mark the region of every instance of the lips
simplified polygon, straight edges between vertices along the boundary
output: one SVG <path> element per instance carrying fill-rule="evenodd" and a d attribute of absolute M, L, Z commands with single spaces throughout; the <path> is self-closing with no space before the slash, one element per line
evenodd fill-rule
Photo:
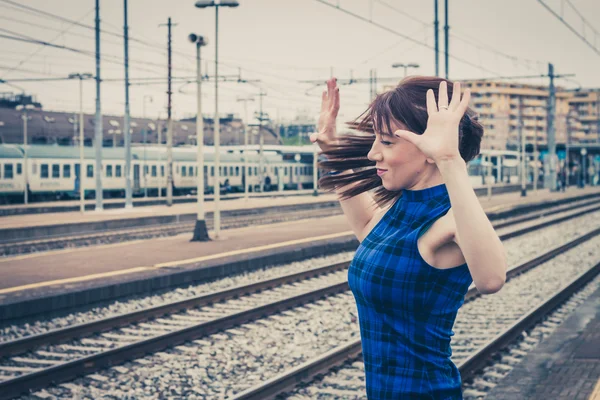
<path fill-rule="evenodd" d="M 377 168 L 377 172 L 378 176 L 380 176 L 384 174 L 387 170 L 383 169 Z"/>

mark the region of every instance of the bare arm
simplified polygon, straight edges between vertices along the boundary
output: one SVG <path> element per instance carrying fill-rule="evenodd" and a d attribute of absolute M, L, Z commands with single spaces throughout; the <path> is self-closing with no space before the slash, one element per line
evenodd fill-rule
<path fill-rule="evenodd" d="M 341 200 L 341 192 L 350 186 L 336 189 L 340 203 L 342 209 L 352 229 L 359 241 L 363 240 L 373 226 L 373 221 L 378 221 L 382 215 L 382 211 L 369 193 L 365 192 L 346 200 Z M 340 105 L 340 101 L 339 88 L 336 87 L 336 79 L 332 78 L 327 81 L 327 90 L 323 92 L 322 99 L 321 110 L 318 123 L 318 131 L 310 136 L 312 143 L 317 142 L 323 151 L 335 145 L 337 141 L 336 128 L 336 120 Z"/>

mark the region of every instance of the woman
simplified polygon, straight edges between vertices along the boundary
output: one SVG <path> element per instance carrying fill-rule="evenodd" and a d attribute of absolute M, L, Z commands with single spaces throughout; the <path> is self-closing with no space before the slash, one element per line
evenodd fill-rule
<path fill-rule="evenodd" d="M 471 283 L 483 294 L 498 292 L 504 284 L 506 275 L 506 257 L 502 244 L 477 199 L 467 173 L 466 163 L 478 154 L 483 130 L 468 107 L 471 92 L 467 91 L 460 100 L 460 84 L 435 77 L 408 77 L 393 89 L 378 95 L 365 112 L 349 125 L 363 134 L 336 136 L 335 123 L 340 103 L 335 77 L 329 80 L 323 96 L 318 131 L 311 136 L 311 141 L 318 143 L 327 159 L 319 165 L 330 172 L 319 181 L 323 188 L 337 190 L 343 210 L 360 243 L 348 272 L 349 284 L 357 302 L 368 399 L 462 399 L 460 373 L 451 360 L 450 338 L 457 312 Z"/>

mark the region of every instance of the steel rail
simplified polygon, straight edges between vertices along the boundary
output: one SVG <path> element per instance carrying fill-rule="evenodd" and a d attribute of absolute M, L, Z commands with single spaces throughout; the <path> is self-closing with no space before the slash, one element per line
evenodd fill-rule
<path fill-rule="evenodd" d="M 10 398 L 31 390 L 42 388 L 52 383 L 70 380 L 82 375 L 138 357 L 219 331 L 268 315 L 349 290 L 348 283 L 343 282 L 261 306 L 157 336 L 47 368 L 0 382 L 0 399 Z M 340 263 L 333 266 L 329 266 L 226 290 L 195 298 L 175 302 L 128 314 L 121 315 L 28 337 L 14 341 L 0 344 L 0 355 L 18 354 L 38 346 L 62 341 L 68 339 L 148 319 L 187 308 L 214 303 L 281 284 L 276 282 L 298 281 L 304 273 L 310 276 L 319 275 L 346 268 L 349 263 Z M 600 234 L 600 228 L 507 271 L 507 279 L 523 273 L 575 246 Z M 553 221 L 557 223 L 591 211 L 587 210 L 500 235 L 502 240 L 532 231 L 536 227 L 546 227 Z M 478 296 L 477 290 L 473 285 L 466 294 L 465 302 Z M 332 359 L 348 358 L 349 356 L 331 355 Z M 351 345 L 347 351 L 357 351 Z M 592 211 L 600 207 L 592 207 Z"/>

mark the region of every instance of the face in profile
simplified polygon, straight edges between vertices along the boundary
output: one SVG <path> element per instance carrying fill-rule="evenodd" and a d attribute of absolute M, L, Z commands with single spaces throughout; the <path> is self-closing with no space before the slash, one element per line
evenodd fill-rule
<path fill-rule="evenodd" d="M 387 128 L 379 129 L 375 129 L 375 139 L 371 149 L 367 155 L 368 159 L 376 163 L 377 172 L 382 181 L 384 188 L 389 191 L 397 191 L 405 189 L 410 189 L 418 185 L 422 180 L 426 172 L 431 169 L 433 164 L 428 163 L 426 157 L 416 146 L 409 142 L 393 135 L 393 132 L 399 129 L 408 129 L 396 120 L 390 120 L 392 132 L 388 132 Z"/>

